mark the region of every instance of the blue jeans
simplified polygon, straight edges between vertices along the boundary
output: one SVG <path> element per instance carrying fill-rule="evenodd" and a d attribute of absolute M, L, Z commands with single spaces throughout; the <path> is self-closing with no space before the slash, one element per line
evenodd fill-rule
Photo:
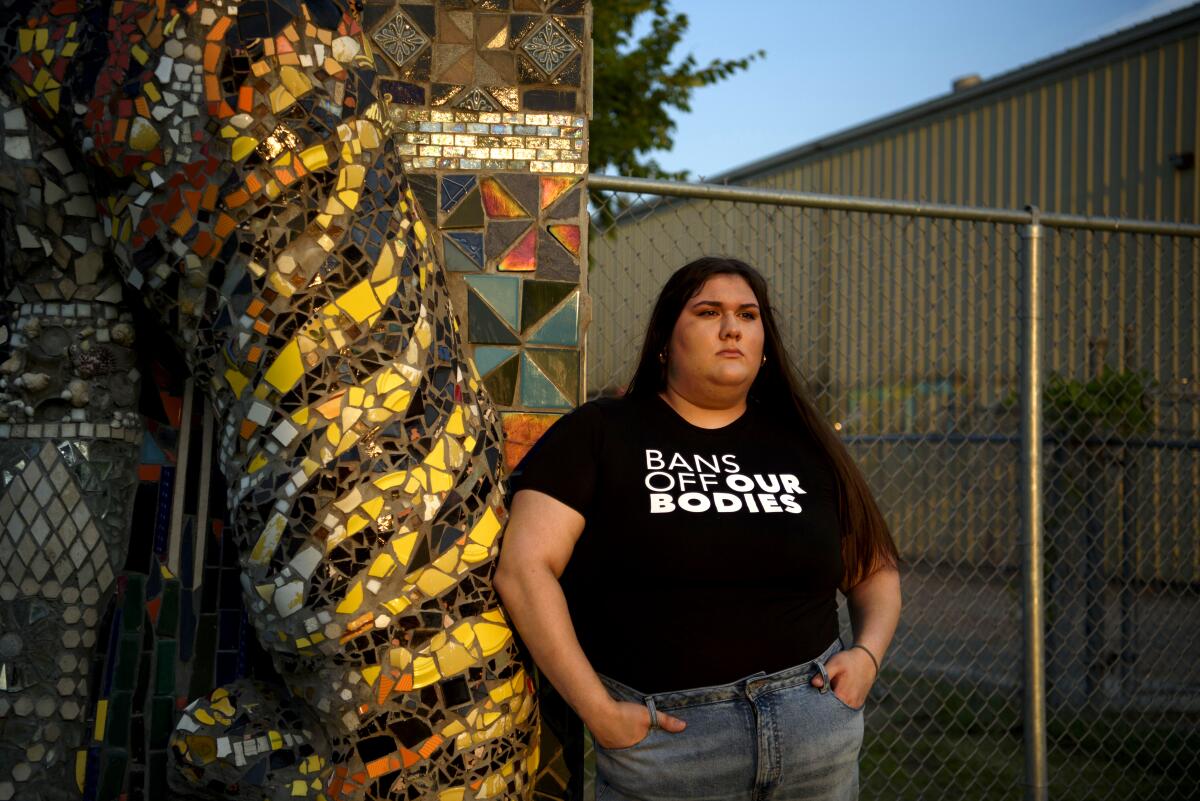
<path fill-rule="evenodd" d="M 858 797 L 858 759 L 863 737 L 863 708 L 851 708 L 835 696 L 826 677 L 825 689 L 818 690 L 809 683 L 814 675 L 825 674 L 825 662 L 843 647 L 839 638 L 816 659 L 773 674 L 759 673 L 726 685 L 646 695 L 602 675 L 601 679 L 616 700 L 645 703 L 651 711 L 652 725 L 647 737 L 630 747 L 611 749 L 596 746 L 596 801 L 851 801 Z M 666 732 L 653 723 L 659 709 L 687 722 L 687 729 L 677 734 Z"/>

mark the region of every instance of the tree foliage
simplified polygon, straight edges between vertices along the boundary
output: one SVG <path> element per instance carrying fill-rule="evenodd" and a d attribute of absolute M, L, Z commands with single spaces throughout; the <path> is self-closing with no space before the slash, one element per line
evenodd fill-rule
<path fill-rule="evenodd" d="M 676 125 L 670 110 L 690 111 L 690 98 L 695 89 L 718 82 L 748 67 L 752 61 L 766 54 L 761 50 L 738 59 L 715 59 L 701 68 L 691 53 L 672 66 L 672 52 L 687 33 L 689 22 L 685 14 L 672 12 L 669 0 L 603 0 L 593 4 L 594 87 L 593 92 L 593 118 L 590 129 L 590 168 L 599 173 L 612 166 L 619 174 L 642 177 L 685 179 L 688 171 L 666 173 L 655 160 L 644 155 L 653 150 L 670 150 Z M 643 14 L 649 14 L 650 30 L 634 42 L 634 28 Z"/>

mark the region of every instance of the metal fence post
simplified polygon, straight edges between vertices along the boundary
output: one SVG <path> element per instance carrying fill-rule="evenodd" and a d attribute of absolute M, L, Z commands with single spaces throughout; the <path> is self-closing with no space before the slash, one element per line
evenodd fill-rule
<path fill-rule="evenodd" d="M 1037 207 L 1029 207 L 1031 222 L 1021 230 L 1021 379 L 1020 400 L 1022 548 L 1024 648 L 1024 720 L 1026 801 L 1046 801 L 1048 797 L 1045 686 L 1043 567 L 1043 504 L 1042 420 L 1043 302 L 1044 265 L 1042 258 L 1042 227 Z"/>

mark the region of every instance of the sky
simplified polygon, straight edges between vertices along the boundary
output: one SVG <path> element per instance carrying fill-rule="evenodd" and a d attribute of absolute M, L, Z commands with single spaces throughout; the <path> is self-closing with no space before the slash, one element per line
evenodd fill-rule
<path fill-rule="evenodd" d="M 694 91 L 691 113 L 674 112 L 677 128 L 672 151 L 651 153 L 667 171 L 688 170 L 695 181 L 948 93 L 955 78 L 974 73 L 986 79 L 1191 4 L 1191 0 L 928 0 L 917 2 L 854 0 L 672 0 L 672 8 L 689 16 L 689 31 L 674 55 L 694 54 L 701 65 L 714 58 L 736 58 L 763 48 L 767 55 L 730 79 Z"/>

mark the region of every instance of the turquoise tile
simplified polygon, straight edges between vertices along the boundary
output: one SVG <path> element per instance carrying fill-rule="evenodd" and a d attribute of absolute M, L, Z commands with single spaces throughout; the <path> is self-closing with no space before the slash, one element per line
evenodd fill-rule
<path fill-rule="evenodd" d="M 477 346 L 474 350 L 473 358 L 480 376 L 485 376 L 502 363 L 516 354 L 517 350 L 513 348 L 482 346 Z"/>
<path fill-rule="evenodd" d="M 527 341 L 534 344 L 559 345 L 578 345 L 578 317 L 579 295 L 575 294 L 562 308 L 550 315 Z"/>
<path fill-rule="evenodd" d="M 571 404 L 538 367 L 531 360 L 527 354 L 521 354 L 520 394 L 519 405 L 534 408 L 569 408 Z"/>
<path fill-rule="evenodd" d="M 487 275 L 466 276 L 468 286 L 486 300 L 489 304 L 512 329 L 517 330 L 519 323 L 519 302 L 521 287 L 521 279 L 515 276 Z"/>

